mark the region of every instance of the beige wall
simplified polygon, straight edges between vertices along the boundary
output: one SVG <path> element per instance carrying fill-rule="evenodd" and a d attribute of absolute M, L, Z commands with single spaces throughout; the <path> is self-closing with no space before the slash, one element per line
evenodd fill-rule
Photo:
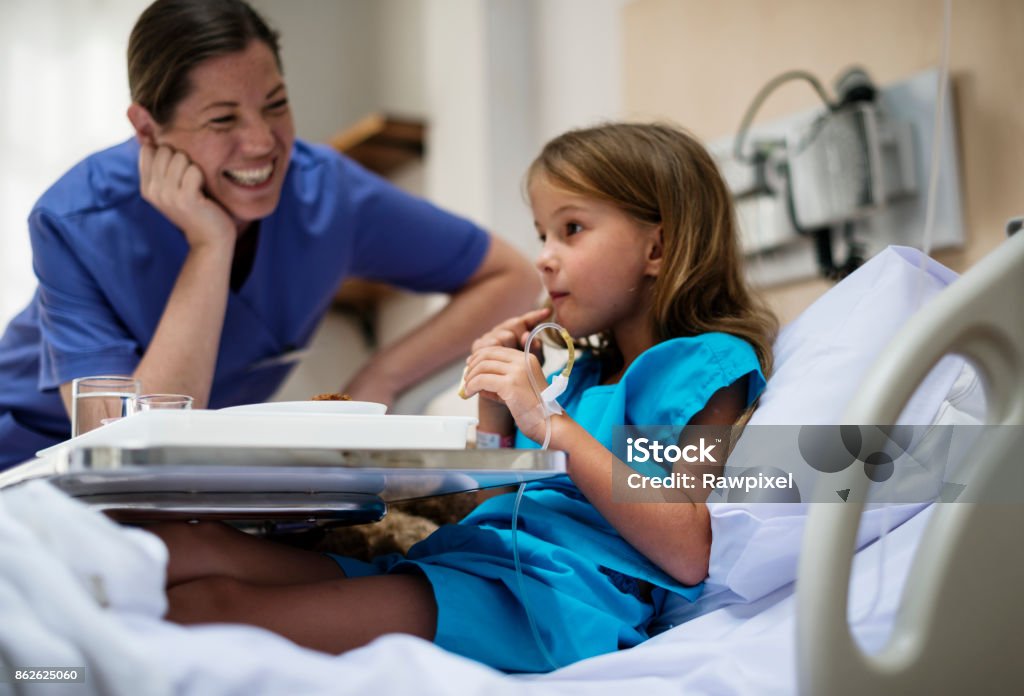
<path fill-rule="evenodd" d="M 943 3 L 937 0 L 635 0 L 624 9 L 624 106 L 629 119 L 670 118 L 708 140 L 733 134 L 749 102 L 764 83 L 785 69 L 808 69 L 829 86 L 842 69 L 852 64 L 863 65 L 880 85 L 940 64 Z M 940 260 L 961 272 L 1001 241 L 1006 219 L 1024 213 L 1024 4 L 1020 0 L 954 0 L 950 60 L 958 132 L 967 245 L 964 251 L 936 254 Z M 817 107 L 817 98 L 807 84 L 791 83 L 774 92 L 761 109 L 758 120 L 770 120 L 787 113 Z M 771 290 L 770 298 L 784 319 L 790 319 L 828 287 L 820 280 Z"/>

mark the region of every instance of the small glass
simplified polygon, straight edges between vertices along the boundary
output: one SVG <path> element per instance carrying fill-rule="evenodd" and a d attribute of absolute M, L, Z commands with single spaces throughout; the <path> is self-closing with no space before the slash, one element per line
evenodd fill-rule
<path fill-rule="evenodd" d="M 130 413 L 132 403 L 141 391 L 141 382 L 131 376 L 117 375 L 106 375 L 76 378 L 72 383 L 72 436 L 76 437 L 101 426 L 103 422 L 122 417 Z"/>
<path fill-rule="evenodd" d="M 146 394 L 135 397 L 131 412 L 135 413 L 152 410 L 191 410 L 193 403 L 193 397 L 188 395 L 178 394 Z"/>

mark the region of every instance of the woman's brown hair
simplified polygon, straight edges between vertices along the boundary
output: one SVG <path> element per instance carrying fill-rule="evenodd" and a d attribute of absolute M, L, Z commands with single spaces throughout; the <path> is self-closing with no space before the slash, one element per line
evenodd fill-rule
<path fill-rule="evenodd" d="M 277 33 L 243 0 L 156 0 L 141 14 L 131 33 L 127 52 L 129 85 L 132 100 L 145 108 L 159 124 L 164 125 L 172 120 L 175 108 L 190 92 L 189 74 L 192 68 L 208 59 L 245 50 L 251 41 L 258 40 L 266 44 L 273 54 L 280 70 L 281 66 Z"/>
<path fill-rule="evenodd" d="M 766 377 L 772 369 L 772 346 L 777 330 L 777 320 L 760 298 L 751 290 L 744 276 L 735 211 L 729 191 L 711 155 L 693 136 L 678 128 L 663 124 L 614 123 L 565 133 L 548 143 L 529 169 L 528 180 L 542 173 L 552 184 L 571 193 L 610 202 L 642 225 L 661 225 L 663 238 L 663 266 L 652 287 L 652 327 L 656 341 L 720 331 L 743 339 L 753 346 Z"/>

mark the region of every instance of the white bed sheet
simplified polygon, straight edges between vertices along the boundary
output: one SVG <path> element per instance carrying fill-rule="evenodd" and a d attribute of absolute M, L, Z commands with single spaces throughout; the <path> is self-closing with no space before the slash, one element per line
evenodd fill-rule
<path fill-rule="evenodd" d="M 0 492 L 0 660 L 5 665 L 87 666 L 87 683 L 35 687 L 24 693 L 114 694 L 328 694 L 407 693 L 420 695 L 464 693 L 556 695 L 581 693 L 596 694 L 795 694 L 795 608 L 792 583 L 752 603 L 720 608 L 670 630 L 633 649 L 580 662 L 544 676 L 507 676 L 412 637 L 387 636 L 358 651 L 335 657 L 303 649 L 271 633 L 250 627 L 222 625 L 186 628 L 160 620 L 164 605 L 161 583 L 166 554 L 151 535 L 121 528 L 41 481 Z M 884 589 L 872 612 L 853 627 L 862 646 L 869 651 L 880 648 L 888 634 L 913 552 L 931 510 L 924 510 L 885 538 L 883 575 L 878 574 L 878 542 L 856 554 L 850 615 L 861 617 L 876 600 L 875 591 Z M 23 693 L 1 682 L 0 693 Z M 34 508 L 47 514 L 25 514 Z"/>

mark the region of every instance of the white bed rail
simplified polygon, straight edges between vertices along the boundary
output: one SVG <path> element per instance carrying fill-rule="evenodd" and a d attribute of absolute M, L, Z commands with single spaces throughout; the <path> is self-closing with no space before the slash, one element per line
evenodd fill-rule
<path fill-rule="evenodd" d="M 967 489 L 973 502 L 941 504 L 934 511 L 911 568 L 890 638 L 882 652 L 868 656 L 856 644 L 847 617 L 851 565 L 866 489 L 863 473 L 851 466 L 841 487 L 851 488 L 847 503 L 816 503 L 811 506 L 798 568 L 797 665 L 800 692 L 806 694 L 854 694 L 1000 692 L 1017 691 L 1024 682 L 1024 660 L 1019 653 L 1021 627 L 1024 623 L 1024 546 L 1019 539 L 1024 527 L 1024 504 L 980 502 L 1006 498 L 1007 486 L 1021 487 L 1024 465 L 1023 427 L 995 428 L 974 453 Z M 950 352 L 967 356 L 978 370 L 985 388 L 988 424 L 1024 425 L 1024 233 L 1017 233 L 988 255 L 912 318 L 874 366 L 844 416 L 845 425 L 893 424 L 907 400 L 939 359 Z"/>

